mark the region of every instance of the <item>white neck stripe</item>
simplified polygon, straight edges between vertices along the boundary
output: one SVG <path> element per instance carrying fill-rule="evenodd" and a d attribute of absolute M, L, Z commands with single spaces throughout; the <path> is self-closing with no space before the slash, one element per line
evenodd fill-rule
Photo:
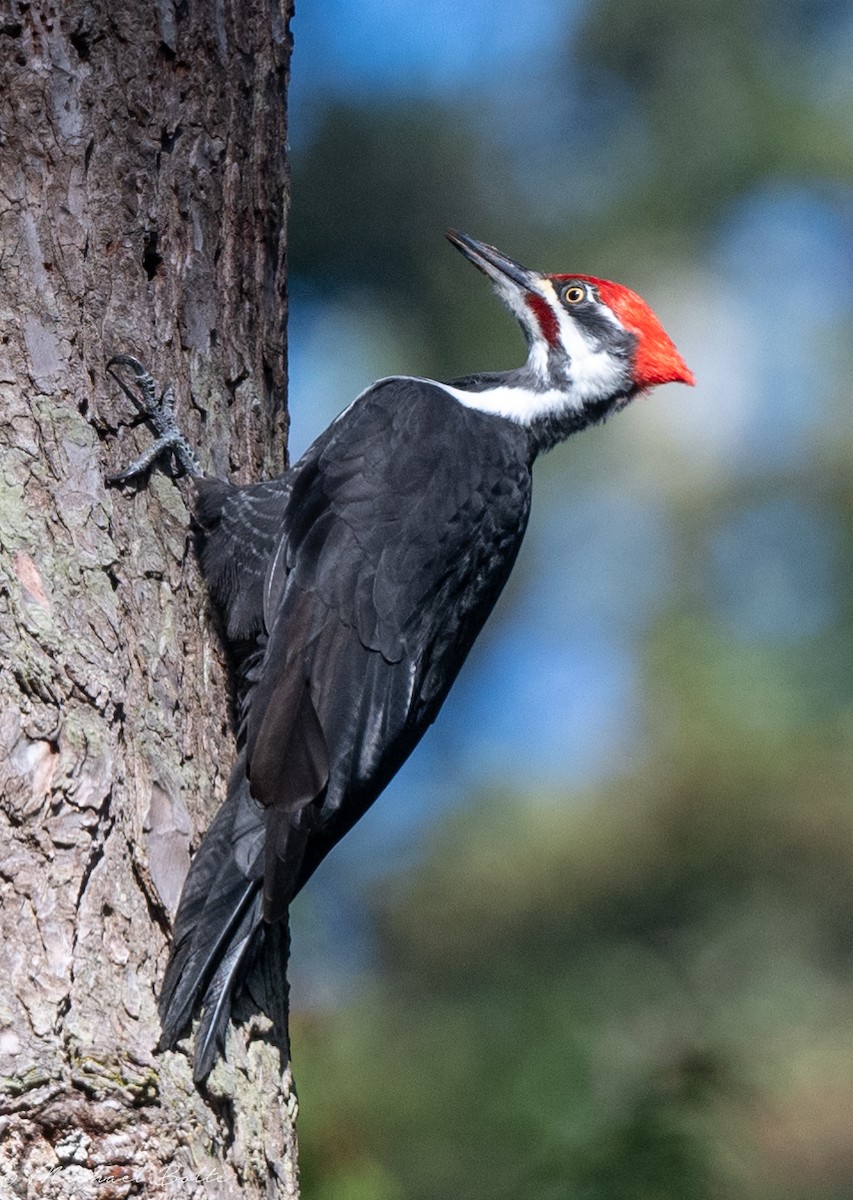
<path fill-rule="evenodd" d="M 481 391 L 471 391 L 457 388 L 441 382 L 438 386 L 466 407 L 507 418 L 527 426 L 539 419 L 573 407 L 570 393 L 552 388 L 545 391 L 502 385 Z"/>

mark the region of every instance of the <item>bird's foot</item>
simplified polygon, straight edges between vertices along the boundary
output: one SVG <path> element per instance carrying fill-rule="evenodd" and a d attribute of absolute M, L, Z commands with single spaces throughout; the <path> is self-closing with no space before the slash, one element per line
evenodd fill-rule
<path fill-rule="evenodd" d="M 138 409 L 153 425 L 158 437 L 153 444 L 120 473 L 107 477 L 110 484 L 122 483 L 143 473 L 166 451 L 172 452 L 185 473 L 197 477 L 203 474 L 196 455 L 174 419 L 174 388 L 170 383 L 165 386 L 159 398 L 153 377 L 139 360 L 129 355 L 116 355 L 107 363 L 107 370 Z M 133 373 L 132 385 L 126 382 L 113 367 L 128 367 Z"/>

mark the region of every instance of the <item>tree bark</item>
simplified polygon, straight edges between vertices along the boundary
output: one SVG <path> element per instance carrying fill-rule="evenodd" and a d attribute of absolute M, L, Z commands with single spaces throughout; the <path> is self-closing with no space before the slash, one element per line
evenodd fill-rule
<path fill-rule="evenodd" d="M 149 6 L 130 0 L 4 0 L 0 13 L 0 819 L 0 1195 L 59 1197 L 296 1197 L 295 1096 L 264 1018 L 251 1014 L 229 1036 L 228 1061 L 215 1069 L 205 1096 L 194 1089 L 186 1053 L 157 1054 L 156 994 L 167 954 L 169 924 L 192 850 L 222 798 L 234 750 L 224 666 L 189 538 L 188 487 L 155 467 L 148 488 L 108 489 L 103 481 L 152 440 L 127 400 L 104 374 L 109 355 L 133 352 L 161 379 L 176 382 L 179 418 L 208 471 L 246 480 L 282 471 L 285 445 L 285 93 L 289 60 L 289 0 L 160 0 Z"/>

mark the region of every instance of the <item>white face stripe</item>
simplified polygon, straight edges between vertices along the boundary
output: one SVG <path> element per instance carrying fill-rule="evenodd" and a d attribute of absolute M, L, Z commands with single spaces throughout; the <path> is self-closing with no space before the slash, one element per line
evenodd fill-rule
<path fill-rule="evenodd" d="M 528 357 L 528 365 L 536 376 L 544 380 L 548 378 L 549 347 L 545 340 L 540 337 L 531 342 Z"/>
<path fill-rule="evenodd" d="M 624 363 L 602 346 L 597 346 L 594 341 L 575 321 L 559 301 L 550 280 L 543 280 L 542 289 L 557 317 L 560 340 L 568 357 L 569 378 L 567 391 L 571 394 L 570 407 L 580 410 L 587 403 L 601 400 L 618 392 L 624 383 Z M 598 304 L 599 311 L 615 322 L 615 318 L 605 306 Z"/>

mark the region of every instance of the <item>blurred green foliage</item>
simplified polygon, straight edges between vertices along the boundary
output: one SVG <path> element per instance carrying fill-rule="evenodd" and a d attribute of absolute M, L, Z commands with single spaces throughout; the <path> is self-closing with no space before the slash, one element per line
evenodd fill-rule
<path fill-rule="evenodd" d="M 756 754 L 731 730 L 716 743 L 710 763 L 687 747 L 600 795 L 585 797 L 486 797 L 437 835 L 417 873 L 385 883 L 374 896 L 380 958 L 372 978 L 341 1012 L 295 1016 L 293 1038 L 301 1100 L 306 1196 L 337 1197 L 344 1178 L 370 1181 L 352 1196 L 483 1196 L 686 1198 L 728 1196 L 801 1200 L 849 1195 L 853 1092 L 853 815 L 849 801 L 850 747 L 815 734 L 770 739 Z"/>
<path fill-rule="evenodd" d="M 337 1008 L 293 1013 L 293 1048 L 301 1101 L 300 1136 L 305 1200 L 434 1200 L 445 1198 L 559 1200 L 840 1200 L 853 1194 L 853 617 L 849 563 L 853 560 L 853 439 L 843 416 L 839 434 L 774 472 L 678 473 L 671 446 L 654 465 L 681 532 L 668 599 L 638 637 L 647 721 L 642 750 L 629 772 L 583 794 L 485 794 L 433 833 L 419 863 L 370 887 L 376 960 Z M 336 99 L 321 116 L 293 175 L 292 269 L 330 296 L 387 304 L 387 321 L 419 332 L 422 360 L 410 368 L 443 376 L 518 362 L 519 344 L 506 337 L 506 317 L 435 243 L 436 230 L 455 223 L 535 264 L 640 280 L 658 262 L 699 274 L 722 214 L 758 188 L 786 180 L 830 198 L 849 222 L 853 184 L 853 77 L 844 48 L 853 38 L 847 6 L 816 0 L 727 0 L 713 7 L 697 0 L 595 0 L 564 48 L 547 137 L 526 136 L 537 121 L 528 83 L 529 125 L 518 117 L 515 145 L 487 129 L 475 105 Z M 752 505 L 817 497 L 838 538 L 833 617 L 811 629 L 749 633 L 727 618 L 709 578 L 714 532 Z M 618 474 L 637 446 L 615 426 L 590 437 L 580 473 Z M 824 357 L 844 359 L 850 311 Z"/>

